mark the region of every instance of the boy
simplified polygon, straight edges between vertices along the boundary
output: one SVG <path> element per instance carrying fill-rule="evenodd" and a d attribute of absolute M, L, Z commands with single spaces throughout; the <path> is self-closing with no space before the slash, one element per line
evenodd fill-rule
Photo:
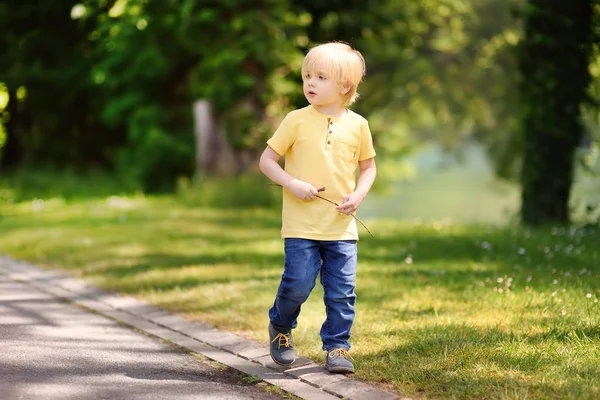
<path fill-rule="evenodd" d="M 375 153 L 367 120 L 346 108 L 358 98 L 357 88 L 365 74 L 365 64 L 362 55 L 347 44 L 332 42 L 313 47 L 307 54 L 302 65 L 303 90 L 310 106 L 288 113 L 270 140 L 259 161 L 260 170 L 269 178 L 283 187 L 282 235 L 285 255 L 284 270 L 274 303 L 269 312 L 270 355 L 277 364 L 288 366 L 296 360 L 291 330 L 296 327 L 301 307 L 314 287 L 318 273 L 323 286 L 326 318 L 320 332 L 323 348 L 327 352 L 325 367 L 332 372 L 355 372 L 348 352 L 351 327 L 354 319 L 355 287 L 358 236 L 356 223 L 351 214 L 355 212 L 370 189 L 376 176 Z M 321 187 L 322 196 L 341 205 L 337 206 L 316 197 L 319 191 Z M 277 162 L 285 154 L 285 171 Z M 354 176 L 357 166 L 360 170 L 357 184 Z"/>

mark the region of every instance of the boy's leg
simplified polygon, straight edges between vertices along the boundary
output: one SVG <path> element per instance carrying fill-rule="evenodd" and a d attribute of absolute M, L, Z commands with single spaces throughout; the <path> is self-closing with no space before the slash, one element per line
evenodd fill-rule
<path fill-rule="evenodd" d="M 321 329 L 321 336 L 323 343 L 323 349 L 327 351 L 326 368 L 332 372 L 354 372 L 354 367 L 348 354 L 350 333 L 355 314 L 354 307 L 356 296 L 354 291 L 355 287 L 357 256 L 357 241 L 332 241 L 323 243 L 322 252 L 323 263 L 321 271 L 321 282 L 324 288 L 324 300 L 326 308 L 326 319 Z"/>
<path fill-rule="evenodd" d="M 354 319 L 354 307 L 356 296 L 354 291 L 355 287 L 357 256 L 357 243 L 353 239 L 352 240 L 338 241 L 323 242 L 322 251 L 323 264 L 321 271 L 321 280 L 324 290 L 324 300 L 326 308 L 326 319 L 321 329 L 321 335 L 324 350 L 329 351 L 340 348 L 347 350 L 351 347 L 349 343 L 350 332 Z"/>
<path fill-rule="evenodd" d="M 274 304 L 269 311 L 270 322 L 277 328 L 287 330 L 294 329 L 297 325 L 297 318 L 300 312 L 301 306 L 307 299 L 315 285 L 317 276 L 321 267 L 321 261 L 319 251 L 319 245 L 317 241 L 305 239 L 289 238 L 284 241 L 284 250 L 285 254 L 284 269 Z"/>
<path fill-rule="evenodd" d="M 294 362 L 296 357 L 291 330 L 297 326 L 297 318 L 300 312 L 301 306 L 306 300 L 314 287 L 321 264 L 317 241 L 302 239 L 285 239 L 285 255 L 284 270 L 275 301 L 273 306 L 269 311 L 270 325 L 269 323 L 270 354 L 275 363 L 282 365 L 290 365 Z"/>

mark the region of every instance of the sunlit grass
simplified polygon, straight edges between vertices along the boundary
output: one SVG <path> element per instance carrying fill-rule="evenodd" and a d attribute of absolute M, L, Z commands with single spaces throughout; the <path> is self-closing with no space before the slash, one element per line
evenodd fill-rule
<path fill-rule="evenodd" d="M 596 230 L 557 227 L 537 230 L 442 223 L 413 223 L 398 221 L 366 220 L 376 238 L 364 235 L 359 245 L 357 321 L 354 326 L 351 352 L 356 362 L 358 378 L 395 388 L 410 396 L 475 399 L 486 398 L 557 398 L 590 399 L 600 397 L 600 236 Z M 61 268 L 98 286 L 140 298 L 170 310 L 267 344 L 267 311 L 272 304 L 282 270 L 282 242 L 279 238 L 280 220 L 279 210 L 244 210 L 199 208 L 173 198 L 152 198 L 137 195 L 76 201 L 55 200 L 18 202 L 3 207 L 0 217 L 0 252 L 52 268 Z M 323 291 L 318 285 L 303 309 L 295 335 L 298 352 L 319 362 L 324 360 L 318 333 L 325 315 L 322 302 Z"/>

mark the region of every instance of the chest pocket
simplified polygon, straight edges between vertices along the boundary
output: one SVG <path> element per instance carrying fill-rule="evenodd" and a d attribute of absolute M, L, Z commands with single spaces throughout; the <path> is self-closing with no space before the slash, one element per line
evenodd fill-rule
<path fill-rule="evenodd" d="M 349 162 L 355 162 L 358 158 L 358 138 L 350 136 L 351 137 L 344 137 L 339 139 L 337 149 L 337 153 L 338 157 L 344 161 Z"/>

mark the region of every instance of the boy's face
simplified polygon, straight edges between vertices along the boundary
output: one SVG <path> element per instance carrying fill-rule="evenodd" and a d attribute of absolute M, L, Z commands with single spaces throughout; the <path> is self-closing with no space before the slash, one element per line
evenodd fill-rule
<path fill-rule="evenodd" d="M 324 70 L 317 68 L 316 70 L 310 71 L 306 71 L 303 77 L 303 88 L 304 94 L 310 104 L 319 107 L 324 107 L 337 106 L 341 107 L 344 101 L 343 95 L 349 91 L 349 88 L 340 88 L 334 78 L 327 74 Z"/>

